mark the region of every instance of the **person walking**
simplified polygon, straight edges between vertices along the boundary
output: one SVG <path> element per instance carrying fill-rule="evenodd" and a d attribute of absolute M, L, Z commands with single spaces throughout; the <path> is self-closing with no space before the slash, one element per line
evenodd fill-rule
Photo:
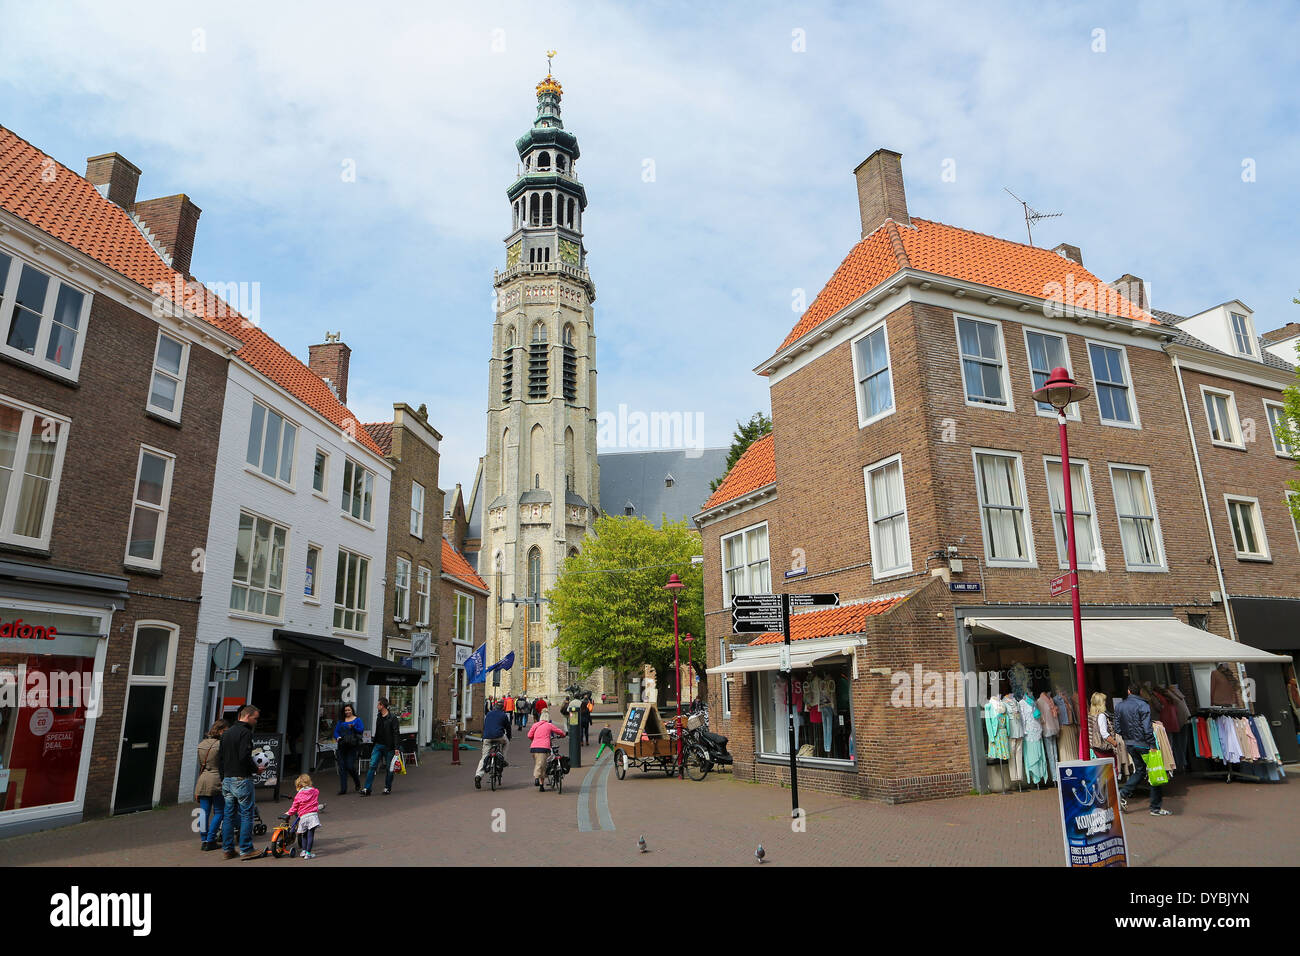
<path fill-rule="evenodd" d="M 313 784 L 311 777 L 306 774 L 300 774 L 295 781 L 296 794 L 286 815 L 291 820 L 295 819 L 295 832 L 301 839 L 302 859 L 315 859 L 314 844 L 315 831 L 320 827 L 319 814 L 319 791 Z"/>
<path fill-rule="evenodd" d="M 244 860 L 257 859 L 260 855 L 253 848 L 253 827 L 255 808 L 255 768 L 252 755 L 252 736 L 261 710 L 254 705 L 246 704 L 239 709 L 236 722 L 222 734 L 218 754 L 224 810 L 222 826 L 222 842 L 225 859 L 233 859 L 237 856 Z M 238 821 L 238 852 L 235 847 L 236 818 Z"/>
<path fill-rule="evenodd" d="M 358 751 L 363 741 L 364 725 L 351 704 L 344 704 L 339 721 L 335 724 L 333 735 L 337 743 L 336 757 L 339 780 L 339 795 L 347 794 L 347 782 L 350 775 L 357 791 L 361 790 L 361 781 L 357 767 Z"/>
<path fill-rule="evenodd" d="M 373 745 L 369 767 L 363 788 L 357 792 L 363 796 L 369 796 L 377 770 L 381 764 L 386 768 L 385 786 L 383 792 L 386 796 L 391 793 L 394 775 L 392 767 L 392 758 L 399 745 L 400 726 L 396 717 L 389 709 L 389 699 L 382 697 L 378 699 L 378 714 L 372 739 Z"/>
<path fill-rule="evenodd" d="M 521 694 L 516 700 L 515 706 L 516 716 L 516 725 L 518 729 L 524 729 L 526 726 L 530 705 L 525 696 Z"/>
<path fill-rule="evenodd" d="M 534 782 L 539 788 L 539 792 L 545 792 L 544 773 L 547 759 L 551 750 L 552 737 L 567 737 L 566 731 L 549 720 L 549 710 L 544 710 L 538 716 L 538 720 L 528 728 L 527 735 L 531 742 L 530 751 L 534 756 Z"/>
<path fill-rule="evenodd" d="M 590 743 L 589 738 L 590 728 L 593 720 L 594 704 L 590 694 L 580 700 L 580 708 L 579 719 L 582 743 L 588 747 Z"/>
<path fill-rule="evenodd" d="M 513 724 L 515 721 L 515 699 L 511 694 L 507 693 L 502 700 L 503 709 L 506 714 L 509 721 Z"/>
<path fill-rule="evenodd" d="M 1128 800 L 1134 793 L 1138 784 L 1147 776 L 1145 757 L 1148 752 L 1156 749 L 1157 745 L 1152 728 L 1150 707 L 1140 696 L 1140 686 L 1135 683 L 1129 683 L 1128 696 L 1116 706 L 1116 721 L 1118 734 L 1134 758 L 1134 770 L 1120 790 L 1121 808 L 1126 809 Z M 1170 815 L 1170 811 L 1162 808 L 1163 786 L 1150 785 L 1150 814 L 1154 816 Z"/>
<path fill-rule="evenodd" d="M 532 702 L 532 710 L 534 717 L 534 722 L 541 720 L 543 711 L 547 710 L 548 706 L 546 701 L 543 697 L 539 696 Z"/>
<path fill-rule="evenodd" d="M 217 719 L 198 746 L 198 761 L 199 773 L 195 789 L 195 799 L 201 808 L 200 827 L 200 851 L 216 850 L 218 833 L 224 817 L 224 800 L 222 796 L 219 763 L 220 738 L 230 725 L 225 719 Z"/>
<path fill-rule="evenodd" d="M 475 772 L 475 789 L 481 789 L 481 780 L 491 745 L 495 743 L 500 745 L 503 762 L 506 760 L 508 743 L 512 737 L 510 716 L 505 712 L 504 703 L 498 701 L 493 711 L 485 717 L 482 735 L 482 754 Z"/>

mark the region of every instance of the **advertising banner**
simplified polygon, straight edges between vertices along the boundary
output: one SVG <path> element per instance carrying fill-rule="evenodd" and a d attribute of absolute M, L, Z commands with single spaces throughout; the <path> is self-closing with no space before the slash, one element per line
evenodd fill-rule
<path fill-rule="evenodd" d="M 1083 761 L 1062 761 L 1058 764 L 1060 797 L 1066 865 L 1070 867 L 1085 867 L 1128 866 L 1127 844 L 1120 807 L 1114 760 L 1108 758 Z"/>

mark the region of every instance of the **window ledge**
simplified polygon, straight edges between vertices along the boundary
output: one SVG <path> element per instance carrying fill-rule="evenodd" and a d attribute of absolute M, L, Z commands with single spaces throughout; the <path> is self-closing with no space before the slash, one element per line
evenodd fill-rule
<path fill-rule="evenodd" d="M 41 365 L 33 358 L 29 360 L 20 359 L 9 351 L 0 350 L 0 361 L 34 373 L 71 388 L 78 390 L 81 386 L 79 381 L 66 375 L 56 373 L 50 369 Z"/>
<path fill-rule="evenodd" d="M 1243 452 L 1247 450 L 1244 444 L 1219 441 L 1212 439 L 1212 445 L 1215 447 L 1241 451 Z"/>
<path fill-rule="evenodd" d="M 1271 564 L 1273 559 L 1269 556 L 1257 555 L 1247 555 L 1237 554 L 1238 561 L 1262 564 Z"/>
<path fill-rule="evenodd" d="M 0 551 L 21 554 L 35 557 L 52 558 L 52 553 L 50 549 L 33 546 L 20 545 L 15 543 L 0 541 Z"/>
<path fill-rule="evenodd" d="M 228 617 L 234 619 L 264 624 L 279 625 L 284 625 L 284 617 L 274 618 L 241 612 L 231 609 L 228 613 Z"/>
<path fill-rule="evenodd" d="M 1105 427 L 1115 427 L 1133 430 L 1141 430 L 1140 424 L 1117 421 L 1108 421 L 1103 419 L 1099 419 L 1099 424 Z"/>
<path fill-rule="evenodd" d="M 857 773 L 858 767 L 855 761 L 823 758 L 796 757 L 798 767 L 807 769 L 835 771 L 849 773 Z M 776 756 L 761 754 L 756 754 L 755 759 L 757 763 L 789 767 L 789 755 Z"/>
<path fill-rule="evenodd" d="M 247 474 L 251 475 L 288 493 L 296 493 L 293 487 L 277 479 L 266 475 L 259 469 L 246 464 L 244 469 Z"/>
<path fill-rule="evenodd" d="M 313 489 L 313 496 L 323 501 L 328 501 L 329 499 L 328 495 L 317 490 Z"/>
<path fill-rule="evenodd" d="M 321 603 L 319 599 L 314 598 L 310 597 L 303 597 L 303 603 L 310 605 L 319 607 Z"/>
<path fill-rule="evenodd" d="M 168 426 L 179 430 L 182 426 L 179 418 L 172 418 L 163 413 L 146 407 L 145 412 L 146 417 L 157 421 Z"/>
<path fill-rule="evenodd" d="M 133 564 L 129 562 L 124 562 L 123 566 L 125 573 L 140 575 L 157 578 L 163 577 L 164 573 L 162 569 L 144 565 Z"/>
<path fill-rule="evenodd" d="M 372 531 L 376 530 L 374 524 L 352 516 L 349 512 L 340 512 L 341 517 L 368 530 Z"/>

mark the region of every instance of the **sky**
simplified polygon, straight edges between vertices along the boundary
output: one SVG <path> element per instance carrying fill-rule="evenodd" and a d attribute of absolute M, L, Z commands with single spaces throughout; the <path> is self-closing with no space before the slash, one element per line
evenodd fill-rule
<path fill-rule="evenodd" d="M 1077 244 L 1087 267 L 1106 280 L 1130 272 L 1147 280 L 1152 307 L 1188 315 L 1236 297 L 1251 307 L 1260 333 L 1300 318 L 1295 212 L 1300 208 L 1300 61 L 1295 42 L 1300 6 L 1286 3 L 937 4 L 910 0 L 864 3 L 523 3 L 494 0 L 463 4 L 57 2 L 0 2 L 0 122 L 79 173 L 87 156 L 116 150 L 142 169 L 139 199 L 185 192 L 202 209 L 191 270 L 203 281 L 258 283 L 261 327 L 305 360 L 308 346 L 337 330 L 352 349 L 348 404 L 364 421 L 391 420 L 393 402 L 426 403 L 443 440 L 440 485 L 470 484 L 485 441 L 494 269 L 503 269 L 511 212 L 504 192 L 517 174 L 513 141 L 531 125 L 548 48 L 563 89 L 563 120 L 582 147 L 577 169 L 590 201 L 583 223 L 595 300 L 599 409 L 700 415 L 706 446 L 726 446 L 737 421 L 769 407 L 766 384 L 752 369 L 770 355 L 861 234 L 852 170 L 879 146 L 900 151 L 911 214 L 1024 242 L 1023 210 L 1002 187 L 1059 216 L 1036 225 L 1035 245 Z"/>

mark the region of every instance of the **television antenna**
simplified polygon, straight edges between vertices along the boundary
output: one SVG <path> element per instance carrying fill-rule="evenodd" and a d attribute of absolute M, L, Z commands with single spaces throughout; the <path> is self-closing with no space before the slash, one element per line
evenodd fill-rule
<path fill-rule="evenodd" d="M 1004 187 L 1005 191 L 1023 207 L 1029 245 L 1033 247 L 1032 230 L 1032 224 L 1042 219 L 1053 218 L 1063 216 L 1061 212 L 1048 213 L 1040 212 L 1019 197 L 1008 188 Z"/>

